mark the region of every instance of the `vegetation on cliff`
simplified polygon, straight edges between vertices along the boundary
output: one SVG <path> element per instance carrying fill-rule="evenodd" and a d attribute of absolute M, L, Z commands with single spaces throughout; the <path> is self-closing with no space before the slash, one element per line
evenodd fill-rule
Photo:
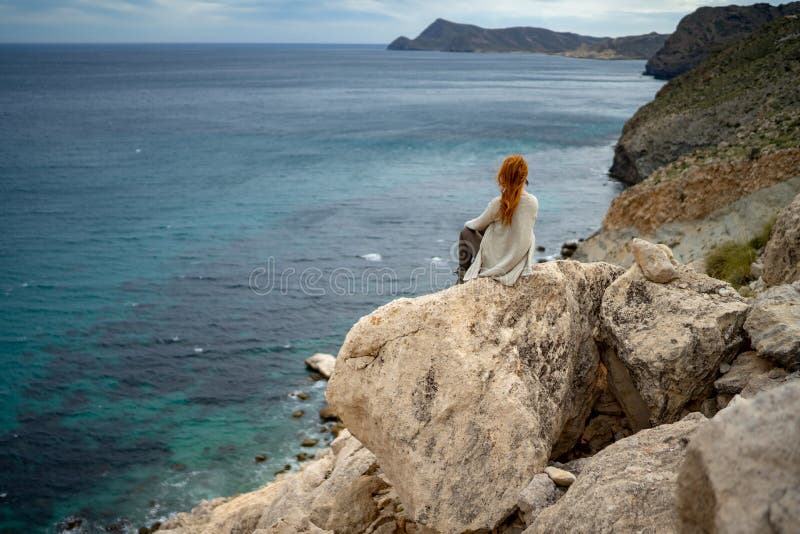
<path fill-rule="evenodd" d="M 763 27 L 752 35 L 735 43 L 684 75 L 672 80 L 660 90 L 653 102 L 641 108 L 626 124 L 616 148 L 610 174 L 629 184 L 639 183 L 659 168 L 694 152 L 694 157 L 715 156 L 716 151 L 724 151 L 726 155 L 738 154 L 757 157 L 762 150 L 770 151 L 800 146 L 800 18 L 785 17 Z"/>
<path fill-rule="evenodd" d="M 644 35 L 615 38 L 586 36 L 567 32 L 557 32 L 543 28 L 525 27 L 517 27 L 498 29 L 486 29 L 478 26 L 451 22 L 440 18 L 433 22 L 415 39 L 400 37 L 387 46 L 388 50 L 429 50 L 459 52 L 522 52 L 556 54 L 599 59 L 647 59 L 666 42 L 667 35 L 654 33 Z"/>
<path fill-rule="evenodd" d="M 748 35 L 774 19 L 793 14 L 800 14 L 800 1 L 776 6 L 763 3 L 745 6 L 702 7 L 682 19 L 674 33 L 667 39 L 662 48 L 649 59 L 644 73 L 663 79 L 669 79 L 679 75 L 700 64 L 703 60 L 736 41 Z"/>

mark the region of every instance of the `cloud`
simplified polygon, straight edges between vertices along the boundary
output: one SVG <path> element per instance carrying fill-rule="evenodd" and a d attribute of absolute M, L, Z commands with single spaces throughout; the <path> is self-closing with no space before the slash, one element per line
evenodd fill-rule
<path fill-rule="evenodd" d="M 662 0 L 658 1 L 606 0 L 496 0 L 491 3 L 483 2 L 448 0 L 434 2 L 422 0 L 0 0 L 0 40 L 21 41 L 194 41 L 365 42 L 384 43 L 401 34 L 414 37 L 437 17 L 489 27 L 521 26 L 540 26 L 562 31 L 612 36 L 652 31 L 671 32 L 681 17 L 702 5 L 726 5 L 731 0 Z"/>

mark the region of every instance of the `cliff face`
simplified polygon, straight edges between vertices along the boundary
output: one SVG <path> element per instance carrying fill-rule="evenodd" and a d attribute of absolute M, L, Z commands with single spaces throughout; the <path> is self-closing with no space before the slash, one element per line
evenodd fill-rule
<path fill-rule="evenodd" d="M 702 7 L 681 20 L 675 32 L 667 39 L 662 48 L 649 59 L 644 73 L 663 79 L 670 79 L 683 73 L 700 64 L 703 60 L 736 41 L 752 33 L 765 24 L 777 18 L 800 13 L 800 2 L 794 2 L 776 6 L 763 3 L 746 6 Z"/>
<path fill-rule="evenodd" d="M 400 37 L 387 46 L 388 50 L 431 50 L 457 52 L 525 52 L 569 55 L 575 57 L 583 57 L 603 59 L 647 59 L 662 45 L 667 36 L 655 33 L 638 36 L 615 38 L 592 37 L 565 32 L 555 32 L 544 28 L 518 27 L 499 29 L 487 29 L 472 25 L 455 23 L 442 19 L 437 19 L 416 38 Z"/>
<path fill-rule="evenodd" d="M 616 147 L 611 175 L 629 184 L 639 183 L 658 169 L 686 155 L 705 156 L 721 150 L 731 153 L 738 150 L 746 154 L 760 151 L 796 147 L 800 133 L 800 19 L 786 17 L 767 25 L 752 35 L 737 42 L 684 75 L 671 81 L 660 90 L 653 102 L 643 107 L 626 123 Z"/>

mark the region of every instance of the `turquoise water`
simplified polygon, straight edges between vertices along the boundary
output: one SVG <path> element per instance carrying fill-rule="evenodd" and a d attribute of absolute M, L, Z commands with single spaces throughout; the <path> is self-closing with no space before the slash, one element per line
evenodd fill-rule
<path fill-rule="evenodd" d="M 495 191 L 493 175 L 505 155 L 520 152 L 530 161 L 531 189 L 541 201 L 536 243 L 547 247 L 540 257 L 556 253 L 562 241 L 592 233 L 620 186 L 606 178 L 613 145 L 625 120 L 662 85 L 641 75 L 643 61 L 604 62 L 535 55 L 486 55 L 390 52 L 371 46 L 185 45 L 153 46 L 5 46 L 0 46 L 0 506 L 0 531 L 51 532 L 64 528 L 64 518 L 80 518 L 82 530 L 131 529 L 195 505 L 199 500 L 251 490 L 269 481 L 285 463 L 296 469 L 300 441 L 307 436 L 327 441 L 314 414 L 324 403 L 324 382 L 311 381 L 301 361 L 315 351 L 336 352 L 352 322 L 395 296 L 422 294 L 454 282 L 451 245 L 463 221 L 478 214 Z M 267 462 L 254 464 L 255 454 L 268 454 Z M 290 417 L 297 408 L 307 411 L 303 419 Z"/>

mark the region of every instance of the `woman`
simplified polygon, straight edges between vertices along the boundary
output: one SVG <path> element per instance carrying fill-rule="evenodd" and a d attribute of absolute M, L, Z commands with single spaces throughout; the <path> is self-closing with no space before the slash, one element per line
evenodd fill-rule
<path fill-rule="evenodd" d="M 519 155 L 514 155 L 505 159 L 496 178 L 502 194 L 490 201 L 487 207 L 479 217 L 466 222 L 459 243 L 459 279 L 465 281 L 479 277 L 491 277 L 506 285 L 513 285 L 520 276 L 530 275 L 534 254 L 535 240 L 533 229 L 538 211 L 538 203 L 537 198 L 523 189 L 527 182 L 528 169 L 525 160 Z"/>

